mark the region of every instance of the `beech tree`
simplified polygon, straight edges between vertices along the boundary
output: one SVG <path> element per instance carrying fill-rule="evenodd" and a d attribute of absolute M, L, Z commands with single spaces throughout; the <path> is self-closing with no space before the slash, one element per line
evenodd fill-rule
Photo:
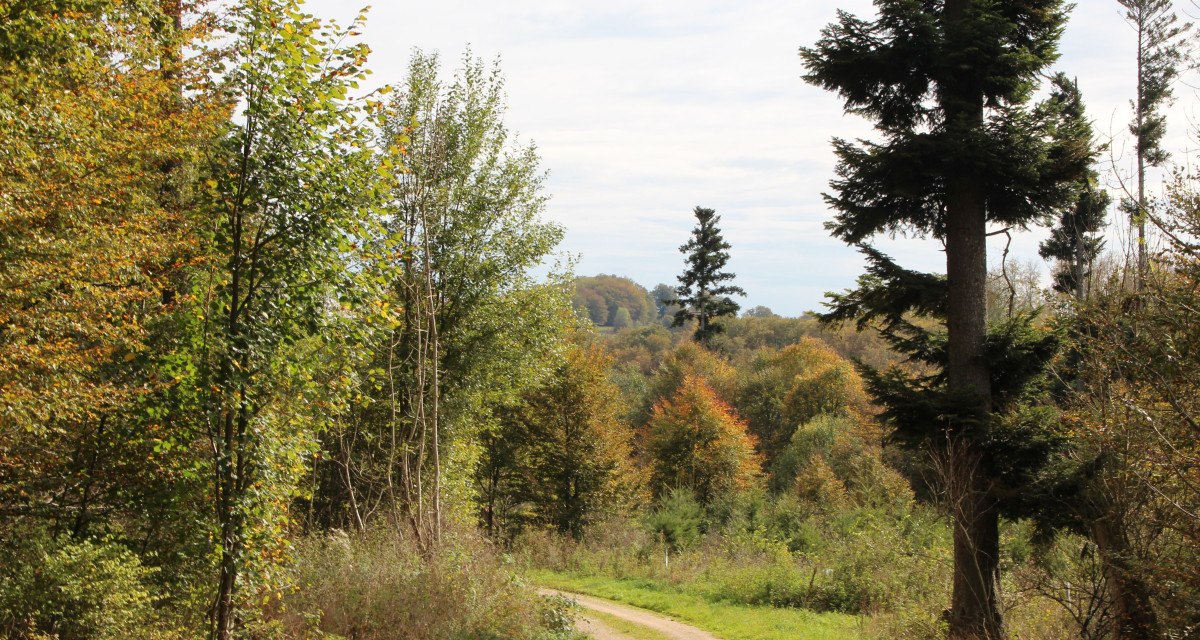
<path fill-rule="evenodd" d="M 266 515 L 294 497 L 296 459 L 312 450 L 311 434 L 271 410 L 283 392 L 304 391 L 311 374 L 295 357 L 295 345 L 319 332 L 325 307 L 349 276 L 343 248 L 374 203 L 379 188 L 361 103 L 346 96 L 364 75 L 365 44 L 343 44 L 314 17 L 301 13 L 294 0 L 254 0 L 235 7 L 232 18 L 238 39 L 232 43 L 224 88 L 231 102 L 241 102 L 241 120 L 231 126 L 214 156 L 203 199 L 213 219 L 209 261 L 197 276 L 200 317 L 195 387 L 212 458 L 213 499 L 220 553 L 216 594 L 211 612 L 213 637 L 225 640 L 235 635 L 235 619 L 252 541 L 275 534 L 283 519 Z"/>
<path fill-rule="evenodd" d="M 674 395 L 656 404 L 646 428 L 643 444 L 650 471 L 650 483 L 654 497 L 661 497 L 679 489 L 689 489 L 703 505 L 718 496 L 751 487 L 761 475 L 761 462 L 755 450 L 755 444 L 745 425 L 701 376 L 687 375 Z"/>
<path fill-rule="evenodd" d="M 496 431 L 485 434 L 483 460 L 477 472 L 483 523 L 490 534 L 515 534 L 526 524 L 541 525 L 578 538 L 599 516 L 633 506 L 639 501 L 643 483 L 633 464 L 631 443 L 632 431 L 620 415 L 619 390 L 606 378 L 610 359 L 598 346 L 572 346 L 544 384 L 523 394 L 520 402 L 506 411 Z"/>
<path fill-rule="evenodd" d="M 1021 228 L 1044 221 L 1050 211 L 1064 205 L 1088 162 L 1077 141 L 1058 141 L 1059 111 L 1048 106 L 1028 107 L 1040 73 L 1053 62 L 1066 11 L 1059 0 L 1030 0 L 1011 3 L 965 0 L 925 3 L 877 0 L 878 17 L 870 22 L 842 12 L 813 48 L 801 49 L 810 82 L 840 94 L 848 112 L 873 119 L 882 142 L 834 140 L 839 165 L 827 201 L 836 213 L 828 226 L 834 235 L 863 249 L 870 263 L 856 290 L 832 297 L 829 321 L 856 319 L 861 329 L 878 321 L 894 348 L 939 372 L 933 376 L 912 378 L 898 370 L 865 373 L 871 391 L 881 403 L 899 441 L 917 449 L 938 452 L 954 523 L 954 575 L 949 621 L 951 638 L 1001 638 L 1004 634 L 1000 600 L 999 518 L 1010 486 L 1022 484 L 1051 444 L 1000 415 L 1018 406 L 1021 393 L 1054 353 L 1054 343 L 1013 322 L 990 340 L 986 320 L 987 236 L 992 228 Z M 876 235 L 903 232 L 940 240 L 946 253 L 946 276 L 905 270 L 865 243 Z M 913 314 L 945 318 L 944 338 L 910 321 Z"/>
<path fill-rule="evenodd" d="M 675 313 L 673 325 L 678 327 L 691 320 L 696 320 L 698 324 L 694 334 L 695 340 L 708 347 L 712 337 L 722 332 L 722 326 L 713 321 L 718 318 L 735 315 L 741 307 L 728 296 L 746 294 L 741 288 L 727 283 L 734 278 L 735 274 L 723 271 L 729 259 L 728 249 L 732 246 L 724 240 L 718 225 L 721 218 L 711 209 L 696 207 L 694 211 L 698 224 L 693 230 L 691 239 L 680 247 L 680 252 L 686 254 L 687 270 L 677 278 L 680 284 L 676 288 L 677 302 L 682 308 Z"/>

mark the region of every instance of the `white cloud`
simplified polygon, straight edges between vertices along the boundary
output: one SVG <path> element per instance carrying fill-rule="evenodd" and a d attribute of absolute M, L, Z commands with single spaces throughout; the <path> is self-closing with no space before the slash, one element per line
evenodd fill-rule
<path fill-rule="evenodd" d="M 718 209 L 733 249 L 730 267 L 749 294 L 746 305 L 764 304 L 781 313 L 794 314 L 819 307 L 824 292 L 851 286 L 863 266 L 855 251 L 830 238 L 821 225 L 830 215 L 820 195 L 827 188 L 834 162 L 828 139 L 869 135 L 870 129 L 862 119 L 843 116 L 836 96 L 804 84 L 798 47 L 812 44 L 839 7 L 863 16 L 872 13 L 869 0 L 806 2 L 707 0 L 577 0 L 449 0 L 436 3 L 405 0 L 376 6 L 364 34 L 374 51 L 371 64 L 380 83 L 401 80 L 412 48 L 439 50 L 450 65 L 469 42 L 475 54 L 488 59 L 500 54 L 509 95 L 508 123 L 523 139 L 535 141 L 549 172 L 550 216 L 568 228 L 563 250 L 580 255 L 579 272 L 625 274 L 648 286 L 673 280 L 683 263 L 677 251 L 692 227 L 691 207 L 701 205 Z M 1115 0 L 1086 0 L 1077 8 L 1066 31 L 1059 68 L 1078 77 L 1098 131 L 1123 136 L 1133 82 L 1133 41 Z M 883 243 L 904 265 L 933 270 L 943 267 L 939 248 L 935 243 L 905 240 Z M 346 20 L 360 5 L 342 0 L 317 0 L 307 4 L 309 12 Z M 1184 112 L 1193 95 L 1183 91 L 1172 124 L 1170 144 L 1181 149 L 1186 145 Z M 1037 234 L 1015 240 L 1013 253 L 1023 258 L 1036 257 Z"/>

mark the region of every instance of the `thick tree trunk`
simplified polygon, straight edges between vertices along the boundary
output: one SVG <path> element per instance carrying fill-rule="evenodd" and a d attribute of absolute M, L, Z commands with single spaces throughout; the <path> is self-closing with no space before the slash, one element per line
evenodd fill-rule
<path fill-rule="evenodd" d="M 948 339 L 948 379 L 951 392 L 971 405 L 962 407 L 961 423 L 950 426 L 947 445 L 950 498 L 954 516 L 954 582 L 950 621 L 952 638 L 989 640 L 1004 637 L 999 598 L 999 549 L 998 516 L 981 455 L 971 435 L 964 435 L 972 421 L 987 421 L 991 407 L 989 370 L 985 359 L 986 321 L 985 283 L 986 275 L 986 235 L 983 203 L 977 189 L 966 180 L 956 179 L 948 197 L 946 250 L 949 293 L 947 313 Z"/>
<path fill-rule="evenodd" d="M 945 240 L 948 284 L 947 316 L 948 352 L 947 374 L 950 393 L 963 402 L 956 424 L 950 424 L 947 431 L 948 483 L 954 518 L 954 576 L 950 620 L 950 639 L 991 640 L 1004 637 L 999 594 L 999 548 L 998 513 L 980 453 L 971 433 L 973 423 L 986 421 L 991 411 L 990 373 L 985 357 L 986 330 L 986 207 L 980 177 L 966 170 L 947 176 Z M 983 100 L 972 75 L 979 71 L 964 67 L 960 77 L 942 79 L 938 98 L 945 114 L 948 135 L 960 141 L 972 140 L 984 125 Z M 945 7 L 946 31 L 950 40 L 960 39 L 971 0 L 947 0 Z"/>

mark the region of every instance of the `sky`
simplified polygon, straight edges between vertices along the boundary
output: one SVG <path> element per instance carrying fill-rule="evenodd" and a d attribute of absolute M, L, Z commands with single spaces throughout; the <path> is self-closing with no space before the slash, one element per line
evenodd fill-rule
<path fill-rule="evenodd" d="M 468 46 L 476 57 L 500 60 L 508 95 L 507 124 L 524 141 L 536 144 L 548 174 L 548 217 L 567 231 L 560 250 L 575 257 L 577 275 L 608 273 L 630 277 L 648 288 L 662 282 L 673 284 L 684 265 L 678 247 L 689 239 L 695 205 L 717 209 L 732 254 L 728 267 L 748 296 L 738 300 L 744 309 L 762 304 L 785 316 L 820 309 L 825 293 L 852 287 L 864 264 L 856 251 L 829 236 L 823 225 L 832 215 L 822 199 L 835 163 L 829 139 L 871 136 L 869 122 L 844 114 L 837 96 L 803 83 L 799 46 L 811 46 L 839 8 L 866 18 L 874 14 L 870 0 L 439 0 L 395 0 L 374 5 L 362 37 L 373 50 L 369 65 L 378 84 L 402 82 L 412 50 L 438 51 L 449 74 Z M 1098 133 L 1113 140 L 1112 166 L 1126 172 L 1131 163 L 1126 125 L 1135 84 L 1134 37 L 1115 0 L 1078 0 L 1061 45 L 1062 56 L 1055 68 L 1077 77 Z M 1183 163 L 1199 145 L 1192 134 L 1200 100 L 1189 85 L 1178 86 L 1166 147 Z M 944 256 L 935 242 L 900 238 L 878 243 L 905 267 L 944 272 Z M 306 11 L 346 23 L 364 4 L 356 0 L 309 0 Z M 1037 261 L 1037 244 L 1045 235 L 1036 231 L 1013 238 L 1012 257 Z M 1005 246 L 999 236 L 988 250 L 994 263 Z M 1115 224 L 1110 245 L 1119 244 L 1122 230 Z M 1108 169 L 1105 181 L 1118 186 Z"/>

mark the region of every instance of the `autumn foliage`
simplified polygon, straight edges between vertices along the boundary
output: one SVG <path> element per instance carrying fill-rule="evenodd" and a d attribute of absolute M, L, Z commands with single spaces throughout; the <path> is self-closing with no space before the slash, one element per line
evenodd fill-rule
<path fill-rule="evenodd" d="M 755 448 L 754 438 L 749 435 L 746 425 L 714 391 L 704 379 L 694 375 L 687 375 L 673 396 L 656 403 L 645 430 L 643 444 L 651 477 L 652 492 L 659 497 L 673 489 L 684 488 L 691 489 L 702 504 L 716 497 L 751 488 L 761 476 L 761 463 Z"/>

